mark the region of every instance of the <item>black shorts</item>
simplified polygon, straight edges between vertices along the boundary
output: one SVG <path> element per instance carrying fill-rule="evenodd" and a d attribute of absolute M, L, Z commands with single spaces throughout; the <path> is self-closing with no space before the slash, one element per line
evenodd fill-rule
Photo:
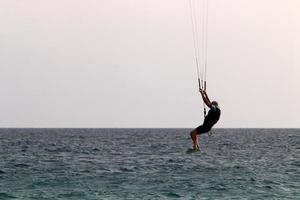
<path fill-rule="evenodd" d="M 209 132 L 211 130 L 212 126 L 204 124 L 196 128 L 196 131 L 198 135 Z"/>

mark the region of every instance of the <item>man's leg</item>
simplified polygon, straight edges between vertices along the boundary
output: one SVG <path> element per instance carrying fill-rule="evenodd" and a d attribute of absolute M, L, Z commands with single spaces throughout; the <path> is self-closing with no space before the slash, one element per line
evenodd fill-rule
<path fill-rule="evenodd" d="M 195 129 L 190 133 L 193 143 L 193 149 L 195 150 L 199 150 L 199 146 L 197 134 L 197 130 Z"/>

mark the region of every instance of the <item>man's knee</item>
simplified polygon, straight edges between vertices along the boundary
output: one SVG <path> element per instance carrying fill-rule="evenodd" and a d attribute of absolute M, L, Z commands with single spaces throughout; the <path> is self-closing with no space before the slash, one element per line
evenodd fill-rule
<path fill-rule="evenodd" d="M 197 136 L 197 130 L 195 129 L 191 131 L 190 134 L 191 138 L 193 138 L 196 134 Z"/>

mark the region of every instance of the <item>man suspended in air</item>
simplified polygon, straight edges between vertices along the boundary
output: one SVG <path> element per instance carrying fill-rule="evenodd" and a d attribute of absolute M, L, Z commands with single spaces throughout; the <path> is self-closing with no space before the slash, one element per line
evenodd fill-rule
<path fill-rule="evenodd" d="M 219 107 L 218 108 L 218 103 L 215 101 L 210 101 L 207 94 L 205 90 L 199 89 L 201 90 L 199 90 L 202 96 L 204 102 L 210 109 L 207 115 L 205 116 L 204 123 L 200 126 L 195 129 L 190 133 L 193 143 L 193 149 L 195 150 L 199 150 L 198 135 L 200 135 L 204 133 L 208 133 L 211 129 L 218 121 L 220 117 L 221 113 L 221 111 Z"/>

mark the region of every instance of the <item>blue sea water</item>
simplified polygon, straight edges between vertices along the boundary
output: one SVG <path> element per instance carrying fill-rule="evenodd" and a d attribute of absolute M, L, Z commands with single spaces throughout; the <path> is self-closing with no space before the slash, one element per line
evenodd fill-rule
<path fill-rule="evenodd" d="M 216 129 L 212 136 L 200 135 L 200 152 L 187 154 L 186 150 L 192 146 L 189 137 L 189 129 L 0 129 L 0 199 L 95 199 L 192 199 L 300 199 L 300 129 Z"/>

